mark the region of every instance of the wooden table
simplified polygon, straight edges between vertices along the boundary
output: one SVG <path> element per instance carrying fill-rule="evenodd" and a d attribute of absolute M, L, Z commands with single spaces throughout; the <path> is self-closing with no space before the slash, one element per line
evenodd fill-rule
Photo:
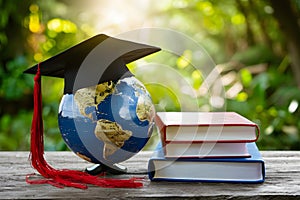
<path fill-rule="evenodd" d="M 91 186 L 86 190 L 71 188 L 60 189 L 49 185 L 30 185 L 25 182 L 25 176 L 30 173 L 34 172 L 28 160 L 28 152 L 0 152 L 0 199 L 66 199 L 70 198 L 77 199 L 91 199 L 95 198 L 112 199 L 147 199 L 151 198 L 155 199 L 168 198 L 174 199 L 179 198 L 206 199 L 246 199 L 250 198 L 257 199 L 300 199 L 300 151 L 263 151 L 262 154 L 266 164 L 266 179 L 264 183 L 260 184 L 199 183 L 185 183 L 163 182 L 150 182 L 146 173 L 148 160 L 152 152 L 142 152 L 132 158 L 124 163 L 132 174 L 119 176 L 120 178 L 133 176 L 144 178 L 144 187 L 137 189 L 130 189 L 102 188 Z M 91 164 L 84 161 L 70 152 L 46 152 L 46 160 L 55 168 L 83 169 Z M 140 173 L 135 175 L 132 173 Z"/>

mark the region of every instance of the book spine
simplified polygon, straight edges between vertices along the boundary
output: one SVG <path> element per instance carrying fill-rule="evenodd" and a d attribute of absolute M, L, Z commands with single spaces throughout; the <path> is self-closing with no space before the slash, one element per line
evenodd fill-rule
<path fill-rule="evenodd" d="M 161 177 L 155 177 L 155 174 L 158 169 L 155 168 L 155 166 L 154 162 L 155 162 L 157 158 L 153 158 L 149 160 L 148 165 L 148 177 L 150 181 L 159 181 L 180 182 L 202 182 L 223 183 L 251 183 L 255 184 L 256 183 L 263 183 L 265 180 L 265 166 L 264 161 L 259 159 L 259 160 L 246 161 L 247 162 L 252 163 L 259 163 L 262 165 L 261 170 L 262 175 L 261 179 L 253 180 L 241 179 L 237 180 L 231 179 L 233 180 L 225 179 L 211 179 L 207 178 L 205 179 L 189 177 L 183 178 L 175 178 L 171 176 Z M 202 161 L 205 162 L 209 162 L 211 161 L 216 162 L 223 161 L 225 160 L 223 159 L 218 159 L 214 161 L 210 159 L 178 159 L 180 160 L 184 160 L 188 162 L 190 161 L 193 162 L 197 162 L 201 163 Z M 239 162 L 238 160 L 234 159 L 229 160 L 229 158 L 225 159 L 226 162 Z M 159 159 L 157 159 L 161 161 L 163 160 Z M 240 162 L 246 162 L 242 161 Z"/>
<path fill-rule="evenodd" d="M 204 182 L 211 183 L 233 183 L 250 184 L 255 184 L 262 183 L 266 180 L 262 179 L 258 180 L 215 180 L 197 179 L 175 179 L 171 177 L 169 178 L 156 178 L 152 177 L 151 181 L 157 182 L 161 181 L 176 182 L 197 182 L 206 183 Z"/>
<path fill-rule="evenodd" d="M 156 171 L 153 160 L 151 158 L 148 162 L 148 173 L 147 171 L 148 175 L 148 177 L 152 182 L 154 179 L 155 171 Z"/>
<path fill-rule="evenodd" d="M 260 134 L 260 130 L 258 125 L 256 124 L 254 124 L 256 131 L 256 139 L 252 142 L 256 142 L 258 139 Z"/>
<path fill-rule="evenodd" d="M 164 142 L 164 146 L 169 143 L 181 144 L 192 143 L 247 143 L 256 142 L 258 138 L 256 138 L 252 140 L 188 140 L 184 141 L 178 140 L 165 140 Z"/>
<path fill-rule="evenodd" d="M 164 146 L 168 143 L 203 143 L 207 142 L 216 143 L 247 143 L 256 142 L 258 139 L 260 134 L 260 130 L 258 125 L 254 123 L 244 124 L 243 125 L 239 124 L 213 124 L 199 125 L 201 126 L 242 126 L 253 127 L 255 128 L 256 136 L 254 139 L 245 140 L 247 139 L 241 140 L 183 140 L 185 141 L 177 140 L 167 140 L 166 137 L 167 132 L 166 130 L 167 126 L 163 124 L 163 123 L 159 118 L 161 125 L 161 126 L 160 130 L 163 137 L 161 137 L 162 140 L 164 144 Z M 174 126 L 189 126 L 187 125 L 171 125 Z M 199 126 L 198 125 L 194 125 L 197 126 Z"/>
<path fill-rule="evenodd" d="M 155 117 L 155 122 L 158 129 L 158 133 L 160 134 L 160 138 L 162 143 L 162 146 L 165 147 L 166 143 L 166 126 L 157 114 Z"/>

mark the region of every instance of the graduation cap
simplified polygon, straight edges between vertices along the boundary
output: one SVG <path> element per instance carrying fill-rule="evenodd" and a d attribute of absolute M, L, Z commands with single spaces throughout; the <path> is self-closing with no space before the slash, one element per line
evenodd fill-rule
<path fill-rule="evenodd" d="M 47 163 L 43 156 L 44 150 L 43 130 L 41 86 L 41 76 L 47 76 L 64 78 L 64 94 L 72 94 L 79 89 L 95 85 L 109 81 L 117 82 L 120 78 L 133 76 L 126 66 L 126 64 L 158 51 L 160 48 L 115 38 L 102 34 L 100 34 L 82 42 L 26 70 L 25 73 L 35 74 L 34 95 L 34 110 L 31 131 L 31 138 L 30 157 L 32 166 L 46 179 L 38 180 L 32 180 L 30 175 L 26 176 L 26 181 L 31 184 L 38 184 L 47 183 L 59 187 L 69 186 L 83 189 L 87 188 L 86 184 L 92 184 L 104 187 L 141 187 L 143 184 L 134 178 L 128 179 L 113 179 L 101 178 L 97 176 L 93 176 L 85 172 L 75 170 L 59 169 L 55 169 Z"/>
<path fill-rule="evenodd" d="M 78 44 L 63 52 L 40 63 L 26 70 L 24 73 L 36 74 L 38 70 L 38 65 L 40 68 L 40 75 L 63 78 L 65 81 L 64 94 L 70 94 L 81 88 L 96 85 L 99 83 L 110 81 L 118 81 L 121 77 L 132 76 L 126 65 L 127 64 L 141 58 L 160 50 L 160 48 L 138 43 L 118 39 L 102 34 L 100 34 Z"/>

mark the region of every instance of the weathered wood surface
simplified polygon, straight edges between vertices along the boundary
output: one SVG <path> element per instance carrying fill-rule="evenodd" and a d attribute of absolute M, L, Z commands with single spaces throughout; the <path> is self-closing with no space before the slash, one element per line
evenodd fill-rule
<path fill-rule="evenodd" d="M 91 186 L 86 190 L 71 188 L 60 189 L 49 185 L 30 185 L 25 182 L 25 176 L 34 172 L 28 160 L 28 152 L 0 152 L 0 199 L 66 199 L 70 198 L 75 199 L 90 199 L 94 198 L 103 199 L 147 199 L 152 198 L 156 199 L 167 198 L 175 199 L 180 198 L 205 199 L 300 199 L 300 151 L 263 151 L 262 154 L 266 164 L 266 179 L 264 183 L 260 184 L 198 183 L 151 182 L 149 180 L 146 173 L 147 167 L 147 162 L 152 152 L 142 152 L 124 163 L 132 174 L 119 176 L 120 177 L 130 177 L 132 176 L 144 178 L 144 187 L 137 189 L 118 189 L 114 188 L 110 189 Z M 46 152 L 46 160 L 55 168 L 83 169 L 91 164 L 84 161 L 70 152 Z"/>

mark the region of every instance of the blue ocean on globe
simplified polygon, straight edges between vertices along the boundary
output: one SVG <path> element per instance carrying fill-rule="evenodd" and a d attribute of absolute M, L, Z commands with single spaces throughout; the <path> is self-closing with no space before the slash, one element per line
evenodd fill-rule
<path fill-rule="evenodd" d="M 150 95 L 142 83 L 134 77 L 127 77 L 119 80 L 117 83 L 109 82 L 102 83 L 96 86 L 80 89 L 73 94 L 65 94 L 61 101 L 59 109 L 58 121 L 61 134 L 68 147 L 75 153 L 82 158 L 93 163 L 101 163 L 109 165 L 127 160 L 141 150 L 150 138 L 154 124 L 155 111 L 151 99 Z"/>

